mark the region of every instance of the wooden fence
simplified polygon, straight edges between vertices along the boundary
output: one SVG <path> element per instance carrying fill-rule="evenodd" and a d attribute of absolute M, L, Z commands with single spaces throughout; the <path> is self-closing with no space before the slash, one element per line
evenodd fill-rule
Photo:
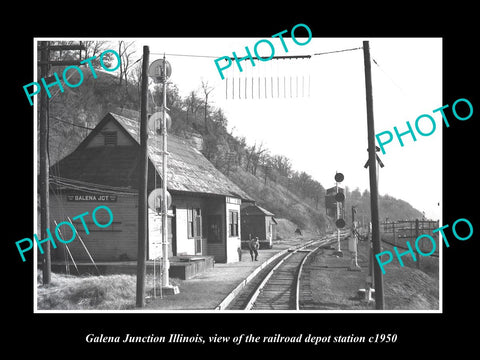
<path fill-rule="evenodd" d="M 415 242 L 418 237 L 423 234 L 427 234 L 433 237 L 436 243 L 436 249 L 432 256 L 438 256 L 439 246 L 438 240 L 439 238 L 438 232 L 434 234 L 432 231 L 439 228 L 439 221 L 429 220 L 420 220 L 418 219 L 414 220 L 401 220 L 394 222 L 390 222 L 386 221 L 381 224 L 383 227 L 383 234 L 386 235 L 384 241 L 394 246 L 408 250 L 406 243 L 408 241 L 415 252 Z M 417 245 L 419 250 L 424 253 L 430 253 L 432 249 L 432 244 L 430 239 L 424 237 L 419 240 Z"/>

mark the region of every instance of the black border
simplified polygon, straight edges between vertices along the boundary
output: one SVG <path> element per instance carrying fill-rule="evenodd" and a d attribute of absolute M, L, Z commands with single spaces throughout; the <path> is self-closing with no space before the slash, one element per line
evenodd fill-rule
<path fill-rule="evenodd" d="M 381 350 L 383 356 L 392 355 L 392 350 L 401 349 L 407 354 L 417 355 L 424 350 L 430 353 L 462 344 L 462 350 L 473 347 L 475 332 L 467 327 L 475 311 L 475 268 L 478 250 L 477 231 L 468 242 L 452 241 L 449 249 L 444 247 L 444 314 L 434 314 L 201 314 L 33 314 L 32 309 L 32 258 L 21 264 L 14 242 L 33 233 L 32 197 L 33 180 L 33 108 L 26 103 L 22 86 L 33 80 L 33 38 L 40 36 L 168 37 L 173 36 L 255 36 L 266 37 L 300 23 L 307 23 L 315 37 L 443 37 L 444 101 L 439 106 L 452 103 L 459 98 L 468 98 L 474 106 L 474 117 L 464 122 L 452 121 L 449 129 L 444 128 L 443 169 L 443 188 L 444 224 L 451 224 L 458 218 L 467 218 L 478 228 L 477 215 L 470 206 L 476 202 L 468 196 L 475 192 L 475 124 L 480 110 L 475 80 L 479 80 L 474 32 L 473 8 L 457 5 L 436 15 L 432 8 L 422 12 L 403 3 L 378 9 L 370 5 L 357 5 L 356 9 L 345 3 L 332 10 L 318 3 L 303 5 L 299 3 L 275 4 L 263 12 L 254 4 L 230 4 L 196 5 L 200 9 L 167 10 L 157 6 L 146 6 L 145 20 L 140 21 L 141 5 L 134 5 L 135 13 L 131 14 L 120 5 L 105 4 L 106 12 L 99 11 L 100 6 L 83 5 L 69 14 L 64 7 L 56 15 L 52 4 L 37 11 L 31 9 L 28 15 L 22 13 L 21 23 L 23 32 L 15 36 L 7 29 L 3 60 L 8 82 L 3 96 L 9 99 L 3 105 L 10 110 L 4 120 L 4 160 L 6 183 L 4 190 L 5 218 L 4 272 L 7 282 L 4 291 L 6 316 L 12 316 L 6 335 L 2 335 L 7 346 L 19 350 L 19 345 L 27 344 L 41 352 L 46 348 L 51 356 L 64 346 L 78 354 L 84 349 L 88 353 L 98 350 L 125 350 L 124 344 L 86 344 L 84 340 L 88 333 L 122 336 L 126 333 L 139 335 L 180 333 L 207 336 L 217 334 L 232 336 L 242 333 L 269 336 L 279 333 L 283 335 L 313 334 L 318 335 L 373 335 L 377 333 L 396 333 L 399 340 L 394 344 L 349 344 L 348 349 L 360 350 L 365 348 Z M 173 350 L 172 355 L 186 356 L 189 351 L 198 353 L 206 349 L 209 355 L 225 356 L 216 349 L 257 350 L 261 345 L 242 346 L 213 344 L 207 345 L 141 344 L 143 349 L 159 354 L 165 349 Z M 287 347 L 302 353 L 337 349 L 339 345 L 301 346 L 276 344 L 272 346 L 262 344 L 262 349 L 281 353 Z"/>

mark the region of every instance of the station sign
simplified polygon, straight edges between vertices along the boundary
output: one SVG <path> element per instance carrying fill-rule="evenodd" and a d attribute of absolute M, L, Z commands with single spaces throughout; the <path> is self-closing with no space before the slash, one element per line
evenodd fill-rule
<path fill-rule="evenodd" d="M 111 195 L 100 193 L 78 193 L 76 194 L 69 194 L 65 197 L 67 197 L 67 201 L 74 202 L 116 202 L 117 200 L 117 195 Z"/>

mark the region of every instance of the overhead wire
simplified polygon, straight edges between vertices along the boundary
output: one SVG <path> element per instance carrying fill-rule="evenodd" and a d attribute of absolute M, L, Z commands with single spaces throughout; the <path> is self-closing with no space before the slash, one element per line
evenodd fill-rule
<path fill-rule="evenodd" d="M 362 49 L 364 48 L 362 47 L 355 47 L 357 48 L 352 48 L 336 50 L 324 52 L 317 53 L 311 54 L 314 56 L 324 55 L 328 54 L 344 52 L 357 50 Z"/>
<path fill-rule="evenodd" d="M 73 126 L 89 130 L 94 130 L 94 128 L 92 128 L 80 125 L 63 120 L 58 118 L 59 117 L 52 116 L 51 118 L 55 119 L 57 121 Z"/>
<path fill-rule="evenodd" d="M 407 94 L 402 87 L 397 84 L 393 79 L 378 63 L 376 59 L 372 57 L 372 61 L 377 67 L 392 83 L 395 86 L 404 94 L 402 95 L 407 95 Z"/>
<path fill-rule="evenodd" d="M 203 55 L 195 54 L 180 54 L 162 53 L 153 53 L 152 51 L 151 55 L 162 55 L 185 57 L 190 57 L 209 58 L 221 58 L 222 56 Z"/>
<path fill-rule="evenodd" d="M 311 58 L 312 56 L 316 56 L 343 52 L 352 51 L 356 50 L 363 49 L 363 47 L 357 47 L 355 48 L 351 48 L 322 52 L 310 54 L 292 55 L 279 56 L 275 56 L 271 59 L 275 60 L 277 59 L 300 58 Z M 203 55 L 199 54 L 186 54 L 160 53 L 152 52 L 151 55 L 159 55 L 184 57 L 203 58 L 211 58 L 218 59 L 226 56 Z M 234 60 L 236 58 L 230 57 L 231 60 Z M 252 57 L 254 60 L 259 58 L 255 57 Z M 248 58 L 243 59 L 246 61 Z M 136 61 L 137 63 L 140 59 Z"/>
<path fill-rule="evenodd" d="M 74 189 L 88 191 L 95 191 L 100 192 L 106 194 L 111 194 L 128 195 L 137 194 L 138 190 L 134 190 L 128 187 L 115 187 L 107 185 L 93 183 L 77 180 L 69 179 L 53 175 L 50 175 L 50 182 L 64 187 Z"/>

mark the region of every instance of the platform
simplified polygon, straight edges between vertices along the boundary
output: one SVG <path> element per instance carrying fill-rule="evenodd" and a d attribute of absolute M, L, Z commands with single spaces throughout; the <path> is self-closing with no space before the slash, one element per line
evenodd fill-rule
<path fill-rule="evenodd" d="M 95 265 L 90 262 L 76 262 L 77 270 L 71 261 L 67 266 L 65 262 L 53 261 L 51 266 L 53 272 L 60 273 L 66 273 L 68 268 L 70 274 L 81 275 L 89 274 L 94 275 L 125 274 L 136 274 L 137 268 L 137 261 L 103 262 L 96 262 Z M 177 278 L 183 280 L 191 279 L 200 274 L 214 267 L 214 260 L 213 256 L 193 256 L 186 255 L 182 256 L 170 257 L 170 270 L 169 274 L 171 278 Z M 146 273 L 153 273 L 154 269 L 158 272 L 161 268 L 161 260 L 154 261 L 149 259 L 146 263 Z"/>
<path fill-rule="evenodd" d="M 292 239 L 284 242 L 275 244 L 272 249 L 263 249 L 259 251 L 258 261 L 252 261 L 248 252 L 243 249 L 241 261 L 233 263 L 216 263 L 213 268 L 191 279 L 187 280 L 177 281 L 180 291 L 177 295 L 153 298 L 148 299 L 145 310 L 149 311 L 153 310 L 168 311 L 174 310 L 187 311 L 208 310 L 212 311 L 225 310 L 229 303 L 238 291 L 260 270 L 276 257 L 285 252 L 293 246 L 297 246 L 308 242 L 308 240 L 300 239 Z"/>
<path fill-rule="evenodd" d="M 186 280 L 193 278 L 198 275 L 203 273 L 210 269 L 213 269 L 215 264 L 213 256 L 178 256 L 170 259 L 170 269 L 169 273 L 170 277 L 179 279 Z"/>

